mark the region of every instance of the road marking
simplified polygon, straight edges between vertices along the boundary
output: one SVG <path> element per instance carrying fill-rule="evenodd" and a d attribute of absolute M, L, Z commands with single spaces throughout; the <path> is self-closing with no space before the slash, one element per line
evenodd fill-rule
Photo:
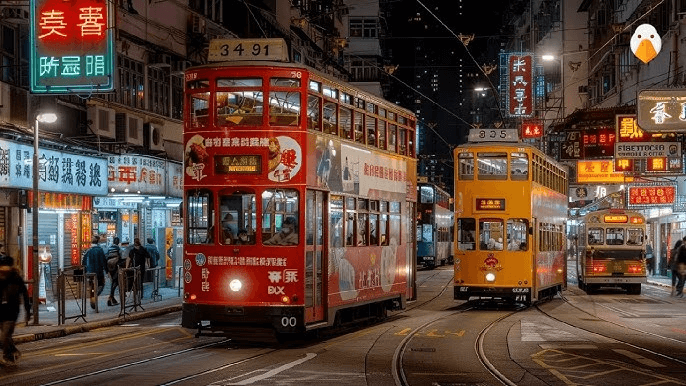
<path fill-rule="evenodd" d="M 394 334 L 395 335 L 400 336 L 404 336 L 408 334 L 412 329 L 410 328 L 406 328 Z"/>
<path fill-rule="evenodd" d="M 577 335 L 559 329 L 541 322 L 537 322 L 521 321 L 521 341 L 526 342 L 557 341 L 582 341 L 587 340 L 576 336 Z"/>
<path fill-rule="evenodd" d="M 613 351 L 626 356 L 630 358 L 647 366 L 654 367 L 666 367 L 666 366 L 648 358 L 646 358 L 640 355 L 627 350 L 621 349 L 613 349 Z"/>
<path fill-rule="evenodd" d="M 229 385 L 246 385 L 269 378 L 280 373 L 305 362 L 310 360 L 317 356 L 317 354 L 311 353 L 307 353 L 305 357 L 300 359 L 283 365 L 279 367 L 266 372 L 266 373 L 246 379 L 237 383 L 232 383 Z"/>

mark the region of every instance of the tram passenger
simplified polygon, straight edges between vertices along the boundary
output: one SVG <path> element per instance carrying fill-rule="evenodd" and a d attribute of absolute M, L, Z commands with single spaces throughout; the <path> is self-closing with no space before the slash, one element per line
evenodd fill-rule
<path fill-rule="evenodd" d="M 247 230 L 243 229 L 240 229 L 236 243 L 238 245 L 250 245 L 254 244 L 254 241 L 250 239 L 249 234 L 248 236 Z"/>
<path fill-rule="evenodd" d="M 224 242 L 225 245 L 230 245 L 235 243 L 234 238 L 233 232 L 230 226 L 226 226 L 223 230 L 223 234 Z"/>
<path fill-rule="evenodd" d="M 281 231 L 272 236 L 272 237 L 264 242 L 265 245 L 294 245 L 298 244 L 298 240 L 297 227 L 296 221 L 294 217 L 287 217 L 282 226 Z"/>

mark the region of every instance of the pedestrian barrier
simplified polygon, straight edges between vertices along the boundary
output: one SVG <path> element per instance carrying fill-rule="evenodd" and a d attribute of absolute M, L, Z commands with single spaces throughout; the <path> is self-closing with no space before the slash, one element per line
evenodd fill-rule
<path fill-rule="evenodd" d="M 86 302 L 89 297 L 88 294 L 89 287 L 87 283 L 84 279 L 92 280 L 97 291 L 98 285 L 97 276 L 92 273 L 84 274 L 82 269 L 72 268 L 68 270 L 59 270 L 57 281 L 58 325 L 65 324 L 67 319 L 74 319 L 74 322 L 81 318 L 85 323 L 87 311 Z M 66 315 L 67 294 L 71 295 L 69 300 L 76 303 L 79 313 L 72 315 Z M 96 313 L 97 311 L 97 301 L 96 303 Z"/>
<path fill-rule="evenodd" d="M 160 280 L 160 272 L 165 268 L 163 267 L 156 267 L 154 268 L 150 268 L 145 272 L 150 271 L 151 271 L 153 280 L 152 279 L 153 286 L 151 296 L 151 300 L 156 301 L 162 300 L 162 296 L 159 292 L 160 284 L 159 278 Z"/>
<path fill-rule="evenodd" d="M 141 304 L 142 292 L 142 281 L 140 267 L 132 267 L 130 268 L 119 268 L 118 272 L 120 303 L 120 312 L 119 316 L 126 316 L 132 311 L 144 310 Z M 127 294 L 131 291 L 130 300 L 129 304 L 127 304 Z"/>

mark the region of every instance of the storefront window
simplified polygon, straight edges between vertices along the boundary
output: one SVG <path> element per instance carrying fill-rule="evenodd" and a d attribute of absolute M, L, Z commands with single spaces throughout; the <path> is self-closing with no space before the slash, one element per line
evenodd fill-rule
<path fill-rule="evenodd" d="M 226 191 L 219 194 L 220 212 L 219 218 L 221 222 L 220 243 L 227 245 L 255 245 L 256 213 L 256 196 L 254 192 L 240 191 L 236 191 L 230 192 Z"/>
<path fill-rule="evenodd" d="M 272 189 L 262 192 L 262 239 L 264 245 L 296 245 L 299 241 L 299 198 L 297 190 L 291 189 Z"/>

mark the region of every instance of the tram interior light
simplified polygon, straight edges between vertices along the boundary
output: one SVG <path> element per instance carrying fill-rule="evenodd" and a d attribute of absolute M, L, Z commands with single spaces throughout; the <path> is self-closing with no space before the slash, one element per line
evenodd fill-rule
<path fill-rule="evenodd" d="M 494 282 L 496 277 L 494 273 L 490 272 L 488 273 L 487 273 L 485 277 L 486 281 L 490 282 Z"/>

